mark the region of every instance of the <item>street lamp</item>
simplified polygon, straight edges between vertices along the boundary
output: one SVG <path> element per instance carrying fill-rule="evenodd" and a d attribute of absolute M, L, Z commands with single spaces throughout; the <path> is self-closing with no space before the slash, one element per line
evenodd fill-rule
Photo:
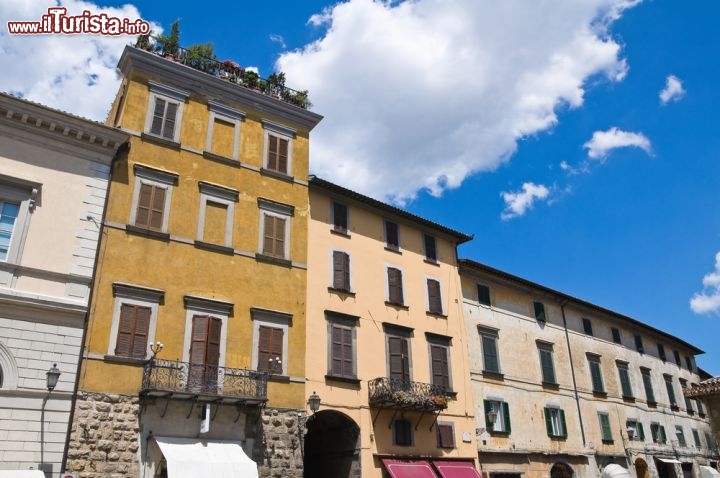
<path fill-rule="evenodd" d="M 314 390 L 313 394 L 309 396 L 308 400 L 308 404 L 313 414 L 319 410 L 321 399 L 319 395 L 318 396 Z"/>
<path fill-rule="evenodd" d="M 493 429 L 497 418 L 497 412 L 493 409 L 492 409 L 487 413 L 488 427 L 489 429 Z"/>
<path fill-rule="evenodd" d="M 58 368 L 56 363 L 46 372 L 47 380 L 46 378 L 48 392 L 52 392 L 58 383 L 59 377 L 62 374 Z"/>

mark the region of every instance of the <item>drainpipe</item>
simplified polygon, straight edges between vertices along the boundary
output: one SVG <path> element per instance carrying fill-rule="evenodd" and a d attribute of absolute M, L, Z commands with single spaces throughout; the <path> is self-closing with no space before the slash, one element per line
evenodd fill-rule
<path fill-rule="evenodd" d="M 569 337 L 565 312 L 565 306 L 568 301 L 564 299 L 560 304 L 564 330 L 565 330 L 566 339 L 568 350 L 573 386 L 580 427 L 583 447 L 586 447 L 586 441 L 582 416 L 578 391 L 577 387 L 571 347 Z"/>
<path fill-rule="evenodd" d="M 88 292 L 88 301 L 83 323 L 83 331 L 81 341 L 81 345 L 76 372 L 76 377 L 72 397 L 69 417 L 61 465 L 61 473 L 66 472 L 67 461 L 69 450 L 69 445 L 76 403 L 78 394 L 82 363 L 86 346 L 87 334 L 95 280 L 95 276 L 97 269 L 101 250 L 100 247 L 102 240 L 110 192 L 111 182 L 113 171 L 116 161 L 120 154 L 130 149 L 130 142 L 128 141 L 119 146 L 111 161 L 108 179 L 108 184 L 103 211 L 99 227 L 97 248 L 93 267 L 93 271 Z"/>

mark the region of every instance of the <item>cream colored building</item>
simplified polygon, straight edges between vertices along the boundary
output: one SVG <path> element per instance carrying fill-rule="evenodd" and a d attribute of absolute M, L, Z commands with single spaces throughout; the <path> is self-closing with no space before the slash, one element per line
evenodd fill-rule
<path fill-rule="evenodd" d="M 100 225 L 102 219 L 111 161 L 127 138 L 126 134 L 103 125 L 4 94 L 0 94 L 0 470 L 44 470 L 48 477 L 59 474 L 66 440 L 72 399 Z M 55 363 L 61 374 L 53 392 L 48 392 L 46 374 Z"/>
<path fill-rule="evenodd" d="M 470 260 L 460 260 L 460 267 L 473 388 L 475 396 L 480 466 L 489 478 L 596 477 L 627 473 L 638 478 L 688 478 L 700 476 L 702 467 L 710 465 L 714 455 L 707 412 L 699 400 L 683 399 L 683 389 L 700 381 L 693 356 L 703 352 L 680 339 L 628 317 Z"/>
<path fill-rule="evenodd" d="M 393 476 L 434 476 L 444 466 L 464 467 L 475 477 L 477 445 L 467 355 L 462 318 L 462 302 L 456 258 L 456 245 L 469 240 L 468 236 L 318 178 L 311 178 L 308 266 L 306 394 L 320 396 L 320 410 L 308 419 L 304 453 L 306 476 L 381 478 L 389 468 Z"/>

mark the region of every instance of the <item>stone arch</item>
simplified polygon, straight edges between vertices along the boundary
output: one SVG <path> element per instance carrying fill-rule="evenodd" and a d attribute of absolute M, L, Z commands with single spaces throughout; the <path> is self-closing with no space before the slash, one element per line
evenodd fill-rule
<path fill-rule="evenodd" d="M 16 361 L 9 349 L 0 341 L 0 388 L 5 389 L 16 389 L 18 380 L 18 370 Z"/>
<path fill-rule="evenodd" d="M 351 476 L 361 476 L 360 469 L 359 443 L 360 429 L 353 419 L 341 412 L 334 410 L 323 410 L 316 413 L 308 418 L 306 423 L 307 431 L 304 440 L 304 476 L 315 478 L 347 478 Z"/>
<path fill-rule="evenodd" d="M 573 478 L 574 472 L 571 466 L 566 463 L 562 462 L 557 462 L 551 467 L 550 474 L 550 478 Z"/>

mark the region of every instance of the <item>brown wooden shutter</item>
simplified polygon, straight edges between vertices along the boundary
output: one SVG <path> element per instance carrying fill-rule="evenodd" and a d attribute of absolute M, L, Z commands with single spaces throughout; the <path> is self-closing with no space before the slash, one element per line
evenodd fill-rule
<path fill-rule="evenodd" d="M 274 255 L 275 257 L 284 258 L 285 256 L 284 243 L 285 245 L 285 219 L 276 217 L 274 218 L 275 226 L 275 238 Z"/>
<path fill-rule="evenodd" d="M 174 132 L 178 107 L 178 103 L 169 102 L 167 105 L 163 130 L 163 137 L 170 139 L 174 139 Z"/>
<path fill-rule="evenodd" d="M 204 365 L 206 358 L 206 350 L 208 339 L 208 323 L 210 318 L 207 316 L 198 316 L 193 316 L 192 335 L 190 353 L 190 363 L 193 364 Z"/>
<path fill-rule="evenodd" d="M 387 270 L 388 277 L 389 295 L 389 302 L 396 304 L 403 304 L 402 277 L 402 272 L 398 269 L 389 267 Z"/>
<path fill-rule="evenodd" d="M 279 359 L 281 364 L 283 360 L 283 337 L 284 333 L 282 328 L 273 328 L 272 331 L 271 352 L 273 360 Z"/>
<path fill-rule="evenodd" d="M 278 144 L 279 138 L 272 135 L 268 135 L 268 158 L 267 165 L 268 169 L 273 170 L 278 170 Z"/>
<path fill-rule="evenodd" d="M 395 250 L 399 249 L 399 243 L 398 226 L 396 223 L 389 221 L 385 221 L 386 233 L 386 243 L 388 248 Z"/>
<path fill-rule="evenodd" d="M 115 354 L 119 356 L 130 356 L 133 338 L 134 316 L 134 308 L 132 305 L 122 304 L 120 314 Z"/>
<path fill-rule="evenodd" d="M 390 374 L 390 378 L 405 381 L 409 380 L 409 370 L 408 343 L 407 339 L 400 337 L 389 337 L 388 340 L 389 356 Z"/>
<path fill-rule="evenodd" d="M 128 304 L 122 304 L 121 306 L 115 354 L 121 356 L 139 358 L 145 358 L 147 354 L 146 350 L 151 312 L 151 308 Z"/>
<path fill-rule="evenodd" d="M 222 322 L 221 319 L 214 317 L 209 317 L 209 329 L 207 347 L 206 359 L 205 363 L 216 368 L 219 364 L 220 345 L 221 339 Z"/>
<path fill-rule="evenodd" d="M 349 291 L 350 289 L 350 275 L 349 266 L 350 258 L 348 254 L 340 251 L 333 251 L 333 287 L 337 289 Z"/>
<path fill-rule="evenodd" d="M 152 207 L 150 213 L 150 217 L 149 228 L 158 231 L 162 230 L 166 190 L 163 188 L 155 186 L 153 189 Z"/>
<path fill-rule="evenodd" d="M 165 111 L 165 107 L 166 101 L 160 98 L 156 98 L 153 115 L 153 119 L 150 131 L 153 134 L 157 135 L 161 135 L 162 131 L 163 122 L 163 118 Z"/>
<path fill-rule="evenodd" d="M 350 377 L 354 378 L 353 365 L 352 334 L 352 330 L 345 327 L 333 325 L 331 329 L 331 374 L 335 376 Z"/>
<path fill-rule="evenodd" d="M 453 448 L 455 445 L 453 430 L 452 425 L 440 424 L 437 425 L 438 443 L 438 447 L 443 448 Z"/>
<path fill-rule="evenodd" d="M 258 356 L 257 371 L 268 371 L 268 365 L 271 354 L 270 346 L 271 336 L 271 328 L 266 326 L 259 326 L 258 351 Z"/>
<path fill-rule="evenodd" d="M 437 259 L 436 246 L 436 241 L 435 237 L 425 234 L 424 236 L 425 250 L 425 254 L 427 259 L 434 261 Z"/>
<path fill-rule="evenodd" d="M 141 182 L 138 200 L 135 225 L 145 227 L 149 224 L 150 213 L 153 191 L 152 193 L 153 186 Z"/>
<path fill-rule="evenodd" d="M 148 307 L 135 307 L 135 318 L 134 333 L 132 351 L 132 357 L 144 359 L 147 354 L 148 336 L 151 313 L 151 309 Z"/>
<path fill-rule="evenodd" d="M 442 305 L 441 296 L 440 285 L 439 281 L 432 279 L 428 279 L 427 282 L 428 295 L 429 311 L 436 314 L 442 314 Z"/>
<path fill-rule="evenodd" d="M 447 388 L 449 388 L 449 371 L 447 354 L 447 350 L 445 347 L 436 345 L 431 345 L 432 375 L 433 384 Z"/>
<path fill-rule="evenodd" d="M 263 245 L 263 254 L 272 256 L 274 249 L 274 225 L 275 227 L 274 217 L 269 215 L 264 215 L 264 222 Z"/>
<path fill-rule="evenodd" d="M 277 170 L 282 173 L 288 173 L 288 151 L 289 141 L 286 139 L 278 138 L 279 145 Z"/>

